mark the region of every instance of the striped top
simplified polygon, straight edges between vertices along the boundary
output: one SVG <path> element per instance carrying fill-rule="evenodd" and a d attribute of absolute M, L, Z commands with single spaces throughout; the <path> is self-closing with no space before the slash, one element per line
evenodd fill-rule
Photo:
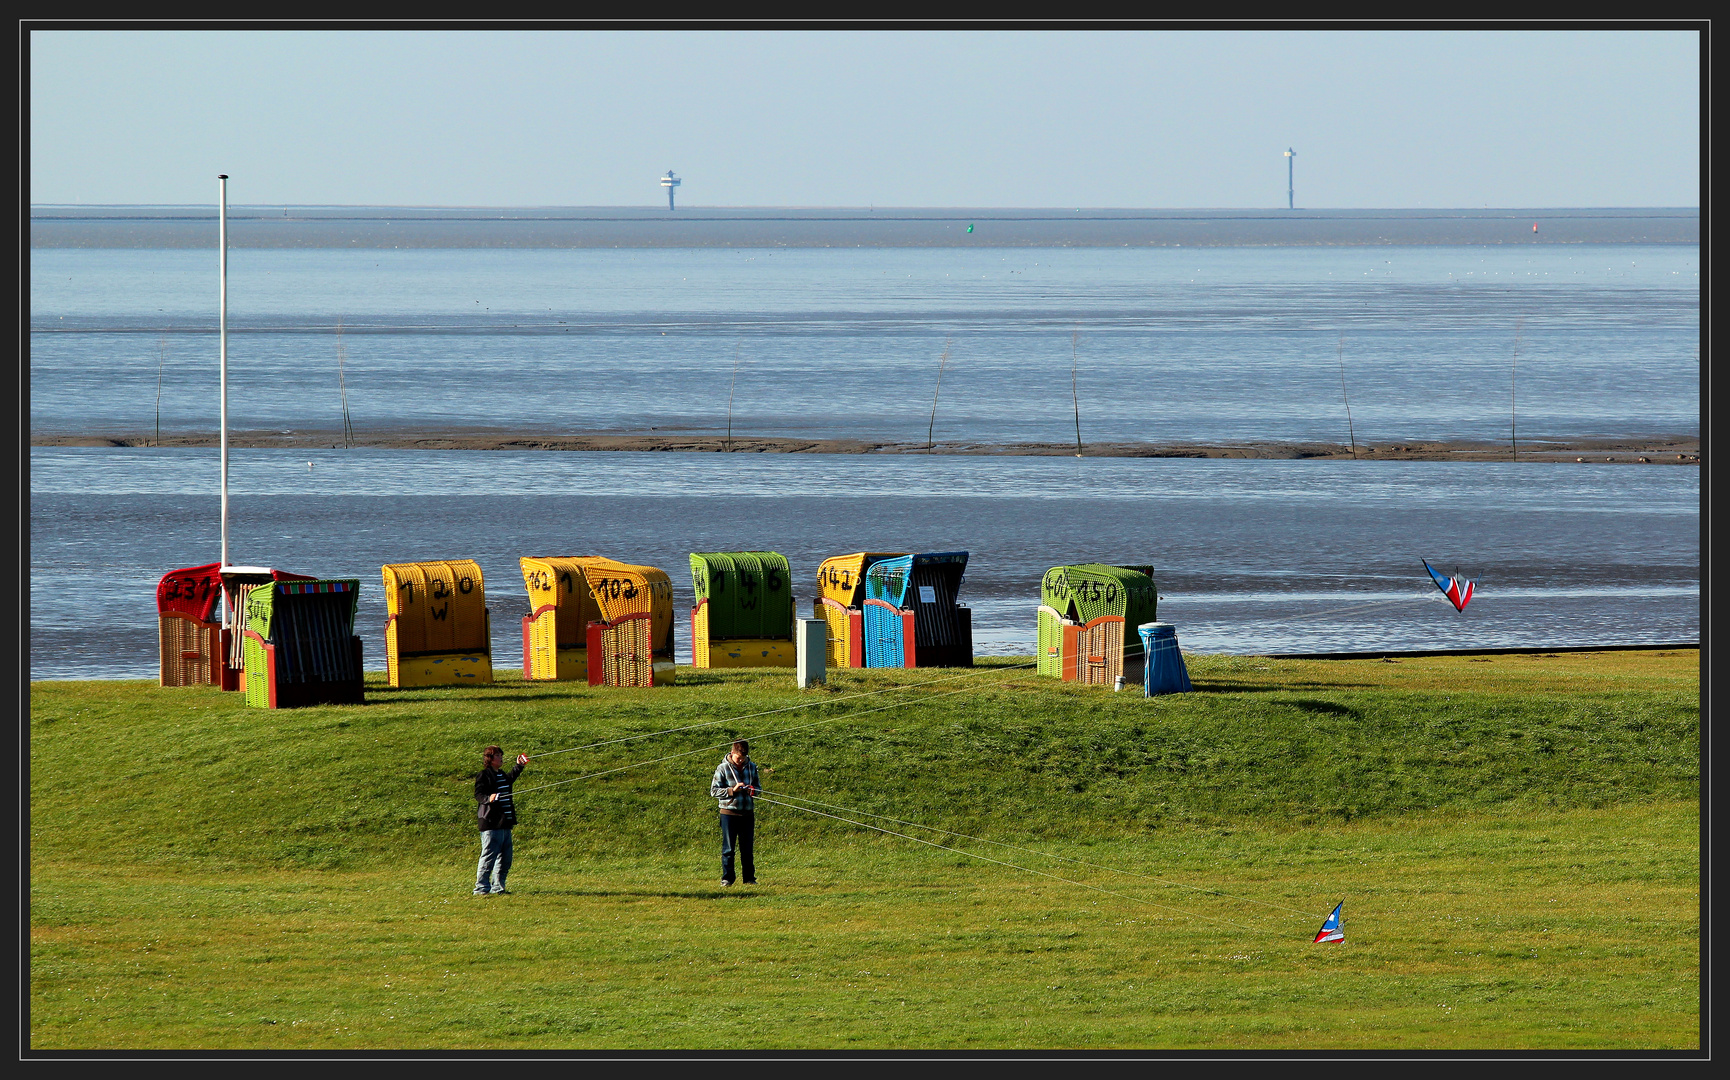
<path fill-rule="evenodd" d="M 754 800 L 749 793 L 727 794 L 733 784 L 744 783 L 753 791 L 760 789 L 759 775 L 756 764 L 748 758 L 741 765 L 735 766 L 729 754 L 717 767 L 711 782 L 711 796 L 719 799 L 720 813 L 731 815 L 754 815 Z"/>
<path fill-rule="evenodd" d="M 523 766 L 519 764 L 508 772 L 487 768 L 483 769 L 476 778 L 475 789 L 481 830 L 488 830 L 514 827 L 516 819 L 512 794 L 512 784 L 522 771 Z M 489 799 L 496 794 L 497 800 Z"/>
<path fill-rule="evenodd" d="M 512 797 L 512 782 L 504 773 L 495 771 L 493 776 L 496 782 L 495 792 L 499 797 L 493 802 L 496 806 L 510 814 L 514 815 L 514 805 Z"/>

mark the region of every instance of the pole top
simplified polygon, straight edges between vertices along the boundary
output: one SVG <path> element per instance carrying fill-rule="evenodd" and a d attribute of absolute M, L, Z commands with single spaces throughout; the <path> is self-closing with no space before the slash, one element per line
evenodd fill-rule
<path fill-rule="evenodd" d="M 229 178 L 227 174 L 219 174 L 217 179 L 225 180 Z"/>

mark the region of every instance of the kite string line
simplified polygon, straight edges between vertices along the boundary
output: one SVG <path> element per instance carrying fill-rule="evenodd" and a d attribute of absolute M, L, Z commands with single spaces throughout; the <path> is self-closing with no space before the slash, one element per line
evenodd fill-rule
<path fill-rule="evenodd" d="M 604 741 L 558 750 L 536 753 L 533 757 L 544 758 L 572 752 L 643 740 L 669 734 L 678 733 L 827 704 L 912 689 L 970 677 L 1036 666 L 1036 662 L 1003 667 L 982 668 L 957 675 L 915 683 L 812 701 L 777 709 L 714 720 L 686 726 Z"/>
<path fill-rule="evenodd" d="M 875 708 L 846 713 L 812 723 L 755 735 L 747 738 L 765 739 L 792 732 L 805 730 L 837 721 L 903 707 L 915 706 L 926 701 L 966 692 L 977 687 L 964 686 L 957 689 L 893 703 Z M 718 749 L 729 748 L 733 743 L 728 741 L 674 754 L 646 760 L 559 781 L 516 790 L 512 794 L 522 794 L 598 777 Z M 968 673 L 969 675 L 1014 672 L 1037 665 L 1037 661 L 1008 667 L 985 669 Z M 926 683 L 915 684 L 899 689 L 906 689 L 950 680 L 932 680 Z M 783 709 L 754 715 L 769 715 L 790 710 Z M 808 705 L 823 704 L 828 702 L 813 702 Z M 789 708 L 803 708 L 807 705 L 801 705 Z"/>
<path fill-rule="evenodd" d="M 678 733 L 827 704 L 835 704 L 843 701 L 914 689 L 977 676 L 1019 671 L 1038 665 L 1036 661 L 1000 667 L 977 669 L 956 675 L 909 684 L 803 703 L 783 708 L 704 722 L 697 724 L 604 741 L 553 751 L 539 752 L 532 757 L 543 758 L 581 750 L 592 749 L 652 738 L 662 735 Z M 1145 651 L 1139 642 L 1125 648 L 1125 659 Z"/>
<path fill-rule="evenodd" d="M 791 803 L 782 803 L 772 797 L 764 800 L 822 816 L 831 818 L 891 835 L 899 836 L 927 845 L 953 851 L 974 858 L 1003 865 L 1074 884 L 1110 895 L 1117 896 L 1158 908 L 1254 931 L 1254 929 L 1228 920 L 1212 919 L 1206 916 L 1198 916 L 1180 909 L 1152 903 L 1143 899 L 1101 888 L 1015 864 L 989 858 L 915 837 L 885 829 L 863 822 L 854 821 L 818 811 Z M 942 834 L 960 836 L 967 838 L 1027 852 L 1045 857 L 1058 859 L 1129 876 L 1139 877 L 1165 884 L 1188 888 L 1201 892 L 1269 907 L 1282 908 L 1283 906 L 1224 893 L 1178 882 L 1168 881 L 1150 876 L 1068 858 L 1004 843 L 938 829 L 881 815 L 870 814 L 866 812 L 848 810 L 851 812 L 913 826 Z M 783 734 L 804 730 L 841 720 L 899 708 L 917 705 L 924 701 L 964 693 L 977 687 L 965 686 L 957 689 L 930 695 L 918 699 L 896 702 L 870 709 L 851 712 L 817 721 L 812 723 L 760 734 L 754 737 L 760 740 Z M 592 779 L 644 766 L 730 747 L 732 742 L 728 742 L 697 748 L 692 750 L 617 767 L 585 775 L 514 791 L 513 796 L 552 788 L 579 781 Z M 1001 672 L 1006 670 L 1015 671 L 1034 665 L 1023 664 L 1007 669 L 988 669 L 992 671 Z M 1306 915 L 1310 914 L 1293 908 L 1283 909 Z M 802 800 L 824 806 L 830 806 L 807 798 Z M 782 795 L 786 798 L 801 798 L 796 796 Z M 837 809 L 849 809 L 838 807 L 831 807 Z"/>
<path fill-rule="evenodd" d="M 848 700 L 904 691 L 985 674 L 991 674 L 1037 666 L 1038 660 L 1005 668 L 981 669 L 939 679 L 847 695 L 837 698 L 802 703 L 784 708 L 725 718 L 551 751 L 538 752 L 534 758 L 544 758 L 574 752 L 637 741 L 765 716 Z M 1367 609 L 1373 607 L 1424 599 L 1426 596 L 1409 596 L 1280 618 L 1255 621 L 1265 624 L 1285 622 Z M 1125 659 L 1146 650 L 1139 642 L 1125 647 Z"/>
<path fill-rule="evenodd" d="M 950 831 L 890 817 L 833 805 L 782 793 L 775 793 L 783 797 L 813 803 L 817 805 L 890 821 L 946 835 L 956 836 L 991 844 L 1106 871 L 1158 882 L 1165 885 L 1186 888 L 1208 894 L 1293 912 L 1307 916 L 1311 914 L 1301 910 L 1199 887 L 1093 863 L 982 838 Z M 900 836 L 947 850 L 954 850 L 971 857 L 978 858 L 1075 884 L 1111 895 L 1119 896 L 1166 910 L 1178 911 L 1183 914 L 1192 914 L 1175 908 L 1170 908 L 1134 897 L 1078 882 L 1056 875 L 1006 862 L 991 859 L 915 837 L 885 829 L 872 825 L 828 814 L 791 803 L 782 803 L 772 798 L 766 798 L 765 801 L 805 811 L 893 835 Z M 592 779 L 635 768 L 729 747 L 731 742 L 702 747 L 692 750 L 635 763 L 516 791 L 512 795 L 519 795 L 548 789 L 583 780 Z M 965 686 L 956 689 L 914 700 L 897 702 L 870 709 L 851 712 L 808 724 L 761 734 L 754 737 L 760 740 L 796 731 L 804 730 L 841 720 L 899 708 L 918 705 L 923 701 L 964 693 L 976 687 Z M 1246 929 L 1253 929 L 1227 920 L 1209 920 L 1223 922 Z"/>
<path fill-rule="evenodd" d="M 1277 623 L 1300 620 L 1334 614 L 1365 610 L 1371 608 L 1390 604 L 1412 602 L 1421 602 L 1428 599 L 1428 593 L 1400 597 L 1345 607 L 1313 612 L 1273 619 L 1251 620 L 1260 624 Z"/>
<path fill-rule="evenodd" d="M 513 791 L 513 796 L 564 785 L 692 755 L 731 747 L 732 740 L 722 743 L 709 745 L 691 750 L 633 763 L 576 777 Z M 846 713 L 807 724 L 751 736 L 755 739 L 766 739 L 876 712 L 917 705 L 925 701 L 967 692 L 974 687 L 962 687 L 958 689 L 928 695 L 918 699 L 897 702 L 875 708 Z"/>
<path fill-rule="evenodd" d="M 962 675 L 851 695 L 843 698 L 809 702 L 781 709 L 723 719 L 690 726 L 630 737 L 545 753 L 537 756 L 545 757 L 573 751 L 645 739 L 659 735 L 714 726 L 736 720 L 776 714 L 853 698 L 866 697 L 896 691 L 913 689 L 983 674 L 1001 674 L 1007 672 L 1018 672 L 1037 665 L 1037 660 L 1031 663 L 970 671 Z M 713 750 L 730 747 L 730 742 L 701 747 L 694 750 L 633 763 L 614 768 L 520 790 L 516 794 L 537 791 L 594 778 Z M 906 700 L 877 708 L 844 714 L 813 723 L 756 735 L 755 738 L 762 739 L 819 726 L 840 720 L 909 705 L 917 705 L 920 701 L 965 692 L 973 687 L 963 687 L 957 690 L 932 695 L 919 699 Z M 1353 610 L 1419 599 L 1419 597 L 1402 597 L 1334 611 Z M 1144 651 L 1144 647 L 1138 644 L 1125 649 L 1126 658 L 1133 653 Z M 1332 612 L 1320 612 L 1291 618 L 1305 618 Z M 1265 620 L 1276 622 L 1289 620 Z"/>
<path fill-rule="evenodd" d="M 851 824 L 990 863 L 1023 871 L 1155 908 L 1206 921 L 1232 926 L 1253 932 L 1267 932 L 1258 928 L 1155 903 L 1136 896 L 1115 891 L 1047 872 L 992 858 L 918 837 L 805 807 L 764 797 L 763 801 Z"/>
<path fill-rule="evenodd" d="M 763 795 L 774 795 L 856 815 L 884 820 L 949 836 L 954 836 L 1109 872 L 1143 879 L 1169 886 L 1182 888 L 1311 917 L 1310 912 L 1284 905 L 1263 901 L 1147 874 L 1122 869 L 1008 843 L 943 829 L 885 815 L 826 803 L 806 797 L 779 792 L 769 792 L 759 789 Z"/>

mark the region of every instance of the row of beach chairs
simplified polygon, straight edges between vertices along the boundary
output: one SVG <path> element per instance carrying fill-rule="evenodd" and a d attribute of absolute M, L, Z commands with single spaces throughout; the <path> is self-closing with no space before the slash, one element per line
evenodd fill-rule
<path fill-rule="evenodd" d="M 249 704 L 272 707 L 363 701 L 362 642 L 354 632 L 359 579 L 318 579 L 266 568 L 207 565 L 172 571 L 158 585 L 160 684 L 166 686 L 213 684 L 244 691 Z M 521 622 L 524 679 L 645 687 L 671 684 L 675 676 L 673 589 L 664 569 L 591 556 L 520 558 L 530 612 Z M 972 613 L 959 599 L 969 556 L 967 551 L 923 553 L 861 552 L 829 558 L 819 566 L 812 618 L 823 621 L 827 668 L 972 667 Z M 492 634 L 481 568 L 473 559 L 388 564 L 381 567 L 387 610 L 384 638 L 388 682 L 393 688 L 492 683 Z M 1148 646 L 1129 630 L 1155 621 L 1158 597 L 1151 566 L 1076 565 L 1051 568 L 1042 581 L 1038 620 L 1038 672 L 1068 681 L 1122 686 L 1125 678 L 1141 683 Z M 794 667 L 796 618 L 789 561 L 774 551 L 691 553 L 690 564 L 695 602 L 689 616 L 695 668 Z"/>

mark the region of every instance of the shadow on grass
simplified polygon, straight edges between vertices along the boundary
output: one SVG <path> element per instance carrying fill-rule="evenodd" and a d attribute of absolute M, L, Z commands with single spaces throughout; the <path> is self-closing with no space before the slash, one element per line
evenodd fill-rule
<path fill-rule="evenodd" d="M 695 887 L 687 889 L 628 889 L 536 887 L 531 890 L 518 891 L 512 895 L 531 896 L 609 898 L 671 899 L 718 901 L 734 901 L 746 899 L 761 899 L 767 897 L 760 886 L 744 886 L 723 889 L 718 887 Z"/>
<path fill-rule="evenodd" d="M 595 687 L 577 680 L 549 680 L 526 683 L 520 682 L 498 682 L 473 686 L 420 687 L 393 687 L 368 683 L 365 688 L 367 695 L 425 695 L 425 700 L 494 700 L 506 694 L 512 700 L 556 698 L 571 699 L 572 693 L 548 693 L 542 688 L 549 685 L 567 687 L 576 692 L 592 689 L 601 690 L 628 690 L 649 688 Z M 720 685 L 737 681 L 715 676 L 681 676 L 673 687 Z M 530 694 L 523 691 L 539 691 Z"/>
<path fill-rule="evenodd" d="M 1192 693 L 1289 693 L 1294 689 L 1293 685 L 1217 679 L 1194 679 L 1192 683 Z M 1303 684 L 1302 689 L 1317 691 L 1335 690 L 1350 691 L 1376 688 L 1375 684 L 1333 681 L 1308 683 Z"/>
<path fill-rule="evenodd" d="M 458 688 L 463 693 L 439 693 L 436 688 L 421 687 L 407 688 L 377 688 L 367 687 L 369 697 L 375 694 L 382 695 L 414 694 L 423 696 L 398 699 L 388 703 L 463 701 L 479 702 L 505 700 L 499 693 L 467 692 L 468 688 Z M 565 701 L 582 700 L 570 694 L 549 693 L 544 691 L 535 693 L 509 693 L 508 701 L 526 701 L 560 700 Z M 387 702 L 369 702 L 363 704 L 382 704 Z"/>
<path fill-rule="evenodd" d="M 1311 699 L 1298 699 L 1289 702 L 1293 707 L 1306 712 L 1330 715 L 1352 716 L 1359 715 L 1358 710 L 1333 702 Z"/>

